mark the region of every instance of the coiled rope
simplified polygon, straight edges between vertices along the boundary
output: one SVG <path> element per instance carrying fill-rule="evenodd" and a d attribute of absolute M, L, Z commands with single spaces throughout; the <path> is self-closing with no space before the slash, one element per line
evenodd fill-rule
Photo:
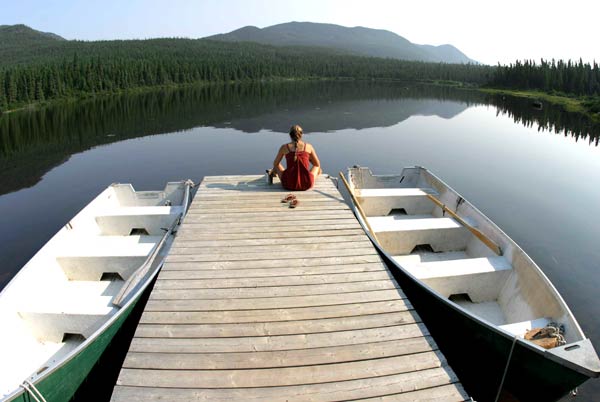
<path fill-rule="evenodd" d="M 542 332 L 545 337 L 551 337 L 557 339 L 557 346 L 561 346 L 566 344 L 566 341 L 564 335 L 565 330 L 564 325 L 560 324 L 556 322 L 551 322 L 546 325 L 546 327 L 542 329 Z"/>

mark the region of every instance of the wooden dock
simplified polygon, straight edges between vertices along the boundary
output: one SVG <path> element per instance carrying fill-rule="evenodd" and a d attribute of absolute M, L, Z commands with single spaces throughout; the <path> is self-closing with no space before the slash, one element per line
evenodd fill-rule
<path fill-rule="evenodd" d="M 219 176 L 204 178 L 150 296 L 112 395 L 112 401 L 263 400 L 349 400 L 360 399 L 461 401 L 469 398 L 410 303 L 389 272 L 331 180 L 320 177 L 314 189 L 296 194 L 301 204 L 293 210 L 279 200 L 286 194 L 279 184 L 267 185 L 263 176 Z"/>

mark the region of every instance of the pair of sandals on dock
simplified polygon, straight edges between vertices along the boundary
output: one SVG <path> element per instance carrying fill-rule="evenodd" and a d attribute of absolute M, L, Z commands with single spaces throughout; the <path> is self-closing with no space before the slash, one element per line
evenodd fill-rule
<path fill-rule="evenodd" d="M 296 196 L 290 193 L 289 192 L 281 201 L 281 203 L 288 203 L 289 208 L 295 208 L 299 205 L 299 201 Z M 269 184 L 273 184 L 273 179 L 276 175 L 272 169 L 267 169 L 266 171 L 267 183 Z"/>
<path fill-rule="evenodd" d="M 291 194 L 287 194 L 281 201 L 281 203 L 288 203 L 289 208 L 295 208 L 299 205 L 299 201 L 296 196 L 290 193 Z"/>

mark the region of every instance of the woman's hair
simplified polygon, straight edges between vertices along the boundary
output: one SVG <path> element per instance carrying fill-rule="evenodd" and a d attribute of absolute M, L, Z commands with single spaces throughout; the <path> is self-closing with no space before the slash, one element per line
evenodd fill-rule
<path fill-rule="evenodd" d="M 298 125 L 293 125 L 290 129 L 290 130 L 289 134 L 291 139 L 294 143 L 298 143 L 298 141 L 302 138 L 303 132 L 303 128 Z"/>

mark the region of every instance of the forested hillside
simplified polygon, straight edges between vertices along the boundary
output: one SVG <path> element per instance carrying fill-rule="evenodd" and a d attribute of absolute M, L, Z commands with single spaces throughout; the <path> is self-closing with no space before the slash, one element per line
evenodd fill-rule
<path fill-rule="evenodd" d="M 540 64 L 530 61 L 495 67 L 473 64 L 432 63 L 350 55 L 327 48 L 299 46 L 286 47 L 266 45 L 250 42 L 227 42 L 202 39 L 163 39 L 89 42 L 81 41 L 68 41 L 56 35 L 37 31 L 22 25 L 0 27 L 0 112 L 44 101 L 162 86 L 173 86 L 200 83 L 256 81 L 273 80 L 338 79 L 460 82 L 497 88 L 541 91 L 591 98 L 578 100 L 588 112 L 600 114 L 600 68 L 597 63 L 542 60 Z"/>
<path fill-rule="evenodd" d="M 292 47 L 278 47 L 248 43 L 228 43 L 205 40 L 175 39 L 85 42 L 79 41 L 57 41 L 54 46 L 29 46 L 2 52 L 0 59 L 0 109 L 4 110 L 39 101 L 104 92 L 116 92 L 135 88 L 208 82 L 224 82 L 248 80 L 338 78 L 367 79 L 389 79 L 415 81 L 424 80 L 449 80 L 480 84 L 489 81 L 491 68 L 487 66 L 415 62 L 344 55 L 320 48 Z"/>
<path fill-rule="evenodd" d="M 523 62 L 518 61 L 507 66 L 498 66 L 489 85 L 496 87 L 520 89 L 535 89 L 548 92 L 555 91 L 570 94 L 592 96 L 600 96 L 600 68 L 596 61 L 592 64 L 584 63 L 581 59 L 577 62 L 558 60 L 547 61 L 542 59 L 540 64 L 527 60 Z"/>

